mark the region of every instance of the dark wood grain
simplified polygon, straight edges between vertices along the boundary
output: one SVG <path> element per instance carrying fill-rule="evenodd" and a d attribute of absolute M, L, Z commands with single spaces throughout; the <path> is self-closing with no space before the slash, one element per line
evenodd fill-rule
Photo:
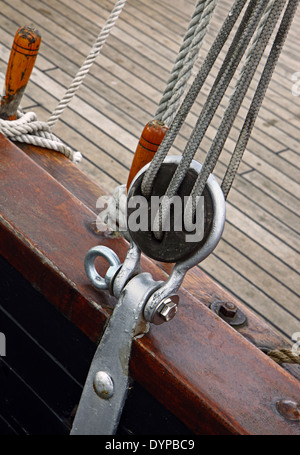
<path fill-rule="evenodd" d="M 260 348 L 266 348 L 271 350 L 284 347 L 290 347 L 284 337 L 269 326 L 264 320 L 260 318 L 234 297 L 220 286 L 198 267 L 195 267 L 188 272 L 184 280 L 184 288 L 194 296 L 199 301 L 209 307 L 216 301 L 230 301 L 236 304 L 243 312 L 247 317 L 247 322 L 243 327 L 237 328 L 240 333 L 256 346 Z M 17 145 L 40 166 L 44 169 L 69 191 L 81 201 L 92 211 L 96 213 L 96 202 L 99 197 L 106 194 L 104 189 L 95 183 L 68 160 L 63 155 L 59 153 L 24 144 Z M 284 368 L 300 380 L 300 366 L 284 365 Z M 153 261 L 157 266 L 169 274 L 174 264 L 169 264 Z"/>
<path fill-rule="evenodd" d="M 205 434 L 300 434 L 299 424 L 288 421 L 277 413 L 275 405 L 278 399 L 287 398 L 299 401 L 300 393 L 300 383 L 291 375 L 267 357 L 243 336 L 225 323 L 187 289 L 181 287 L 179 314 L 169 323 L 162 326 L 153 326 L 149 334 L 135 341 L 130 365 L 132 376 L 195 432 Z M 128 245 L 123 239 L 99 238 L 90 227 L 95 218 L 95 213 L 82 202 L 78 194 L 70 191 L 73 182 L 60 183 L 42 167 L 6 139 L 0 137 L 0 199 L 1 213 L 0 218 L 1 254 L 18 270 L 55 306 L 95 342 L 99 339 L 116 300 L 106 292 L 96 292 L 90 285 L 83 269 L 83 260 L 88 249 L 97 244 L 101 243 L 115 250 L 123 261 Z M 220 294 L 222 290 L 200 272 L 197 287 L 212 298 Z M 166 273 L 149 260 L 143 258 L 142 267 L 153 275 L 155 279 L 165 279 Z M 100 264 L 100 273 L 105 268 Z"/>

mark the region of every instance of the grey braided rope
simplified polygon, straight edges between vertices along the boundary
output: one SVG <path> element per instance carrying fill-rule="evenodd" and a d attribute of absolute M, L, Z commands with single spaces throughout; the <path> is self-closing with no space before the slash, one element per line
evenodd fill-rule
<path fill-rule="evenodd" d="M 189 24 L 181 46 L 176 58 L 173 68 L 171 72 L 161 99 L 154 117 L 158 120 L 163 121 L 163 116 L 167 108 L 169 102 L 172 96 L 173 90 L 178 79 L 178 76 L 183 67 L 185 59 L 189 52 L 190 46 L 193 40 L 195 33 L 203 12 L 206 0 L 198 0 L 195 7 L 191 20 Z"/>
<path fill-rule="evenodd" d="M 267 4 L 267 0 L 261 1 L 252 0 L 249 4 L 243 20 L 239 27 L 237 35 L 240 38 L 237 43 L 233 40 L 228 52 L 225 60 L 219 72 L 217 81 L 212 88 L 188 142 L 183 153 L 183 157 L 175 172 L 166 192 L 166 197 L 171 198 L 176 194 L 179 187 L 184 178 L 192 160 L 207 129 L 211 121 L 240 62 L 255 31 Z M 169 213 L 166 207 L 162 206 L 154 223 L 154 235 L 158 238 L 162 238 L 161 225 L 162 227 L 164 217 Z M 192 194 L 191 198 L 194 208 L 194 194 Z M 192 220 L 191 216 L 184 218 L 187 220 Z M 188 203 L 186 210 L 190 208 Z"/>
<path fill-rule="evenodd" d="M 110 15 L 101 31 L 92 48 L 85 61 L 77 73 L 73 81 L 69 87 L 65 94 L 51 115 L 47 123 L 51 130 L 55 124 L 61 116 L 63 112 L 66 108 L 74 96 L 78 89 L 81 85 L 85 77 L 88 73 L 91 67 L 100 53 L 102 48 L 118 18 L 119 17 L 126 2 L 126 0 L 118 0 L 115 5 Z"/>
<path fill-rule="evenodd" d="M 239 165 L 248 142 L 256 119 L 275 68 L 294 16 L 300 0 L 291 0 L 287 7 L 280 26 L 270 52 L 255 93 L 250 107 L 229 164 L 226 170 L 221 187 L 226 199 L 229 192 L 238 169 Z"/>
<path fill-rule="evenodd" d="M 201 195 L 203 191 L 208 178 L 215 166 L 241 105 L 261 59 L 265 49 L 273 32 L 285 4 L 287 0 L 271 0 L 261 20 L 256 34 L 251 45 L 234 90 L 224 114 L 221 124 L 208 152 L 200 173 L 196 181 L 191 194 L 194 201 L 196 197 Z M 194 202 L 193 204 L 193 215 L 196 209 Z"/>
<path fill-rule="evenodd" d="M 193 68 L 195 62 L 207 31 L 208 26 L 217 3 L 217 0 L 198 0 L 196 5 L 195 10 L 185 36 L 166 87 L 154 118 L 162 121 L 168 125 L 170 125 L 175 115 Z"/>
<path fill-rule="evenodd" d="M 163 161 L 170 149 L 191 108 L 195 101 L 210 71 L 222 49 L 240 14 L 247 0 L 235 0 L 235 2 L 230 13 L 226 18 L 205 59 L 183 102 L 161 144 L 150 164 L 149 168 L 145 174 L 142 182 L 141 189 L 143 196 L 149 198 L 151 194 L 153 183 Z"/>
<path fill-rule="evenodd" d="M 183 152 L 183 158 L 180 164 L 177 168 L 167 190 L 166 194 L 170 197 L 175 195 L 183 179 L 211 121 L 226 91 L 243 56 L 249 42 L 256 28 L 261 15 L 268 0 L 260 2 L 256 0 L 252 0 L 249 5 L 242 21 L 239 27 L 235 38 L 231 44 L 220 70 L 201 112 L 188 142 Z"/>

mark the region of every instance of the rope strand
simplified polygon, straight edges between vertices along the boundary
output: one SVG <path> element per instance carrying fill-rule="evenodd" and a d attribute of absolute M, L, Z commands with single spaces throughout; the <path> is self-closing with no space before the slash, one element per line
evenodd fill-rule
<path fill-rule="evenodd" d="M 194 215 L 196 208 L 196 202 L 203 191 L 209 176 L 213 171 L 221 153 L 240 108 L 284 7 L 287 0 L 274 0 L 266 1 L 250 0 L 247 9 L 234 37 L 221 67 L 186 146 L 183 152 L 183 156 L 169 184 L 154 221 L 153 232 L 157 239 L 161 239 L 163 235 L 162 228 L 165 217 L 169 215 L 169 202 L 177 193 L 178 189 L 185 177 L 186 173 L 195 154 L 238 67 L 243 56 L 246 51 L 246 57 L 235 86 L 218 128 L 217 133 L 208 152 L 200 173 L 196 181 L 185 210 L 185 215 L 191 211 Z M 222 183 L 222 189 L 226 198 L 230 188 L 269 83 L 298 4 L 300 0 L 289 0 L 289 2 L 255 93 L 242 130 Z M 144 176 L 141 187 L 142 193 L 147 199 L 151 194 L 153 182 L 162 163 L 173 143 L 212 66 L 225 42 L 238 15 L 230 28 L 229 18 L 224 22 L 222 30 L 222 38 L 218 43 L 219 34 L 208 54 L 163 141 Z M 236 2 L 230 16 L 235 12 L 241 11 L 239 2 Z M 184 217 L 192 222 L 193 217 Z M 173 90 L 177 87 L 175 83 Z"/>
<path fill-rule="evenodd" d="M 292 350 L 284 348 L 281 349 L 273 350 L 266 352 L 267 355 L 278 364 L 282 364 L 286 363 L 291 364 L 296 364 L 300 365 L 300 356 L 299 354 L 295 354 Z"/>
<path fill-rule="evenodd" d="M 196 181 L 193 189 L 191 193 L 193 200 L 197 197 L 201 196 L 209 176 L 213 171 L 220 155 L 235 119 L 261 59 L 285 4 L 286 0 L 272 0 L 267 7 L 261 19 L 256 33 L 247 53 L 245 62 L 242 68 L 234 90 L 224 114 L 216 135 L 208 152 L 200 173 Z M 194 215 L 196 208 L 194 204 L 192 212 Z"/>
<path fill-rule="evenodd" d="M 150 166 L 144 176 L 141 188 L 143 196 L 149 198 L 151 194 L 152 186 L 158 171 L 163 161 L 170 149 L 189 112 L 195 101 L 210 71 L 221 51 L 241 12 L 247 0 L 235 0 L 234 6 L 229 14 L 226 18 L 217 36 L 204 61 L 183 102 L 174 119 L 159 148 L 151 162 Z"/>
<path fill-rule="evenodd" d="M 155 118 L 162 121 L 168 125 L 170 125 L 174 117 L 189 79 L 195 62 L 198 55 L 208 28 L 211 18 L 217 4 L 217 0 L 198 0 L 195 10 L 188 28 L 171 74 L 164 93 L 158 107 Z"/>
<path fill-rule="evenodd" d="M 292 0 L 288 4 L 280 26 L 273 44 L 262 74 L 254 96 L 239 137 L 224 177 L 221 187 L 223 191 L 225 198 L 227 198 L 229 192 L 238 169 L 239 165 L 248 142 L 256 119 L 261 106 L 279 57 L 289 30 L 299 2 L 299 0 Z"/>
<path fill-rule="evenodd" d="M 112 29 L 121 13 L 124 6 L 127 0 L 118 0 L 115 5 L 111 13 L 99 35 L 86 59 L 81 67 L 77 73 L 73 81 L 69 87 L 65 94 L 51 115 L 47 123 L 52 131 L 53 127 L 59 119 L 66 108 L 73 98 L 75 94 L 83 82 L 91 67 L 100 53 Z"/>
<path fill-rule="evenodd" d="M 221 101 L 229 84 L 256 29 L 259 21 L 267 4 L 267 0 L 259 2 L 252 0 L 249 4 L 243 19 L 239 27 L 237 36 L 241 36 L 237 43 L 233 41 L 227 54 L 228 65 L 223 64 L 219 72 L 219 76 L 217 81 L 212 88 L 188 142 L 183 153 L 183 157 L 174 174 L 166 192 L 167 198 L 172 198 L 176 193 L 185 176 L 187 171 L 201 141 Z M 159 212 L 159 216 L 157 216 L 154 223 L 155 231 L 154 235 L 158 238 L 162 237 L 161 227 L 165 216 L 167 216 L 168 210 L 164 211 L 164 207 Z M 195 200 L 192 194 L 193 204 Z"/>

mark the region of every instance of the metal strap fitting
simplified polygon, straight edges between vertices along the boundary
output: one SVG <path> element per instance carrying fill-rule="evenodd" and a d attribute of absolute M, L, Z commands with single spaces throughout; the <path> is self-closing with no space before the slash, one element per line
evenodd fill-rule
<path fill-rule="evenodd" d="M 93 359 L 82 394 L 71 432 L 74 435 L 108 435 L 116 432 L 127 393 L 129 380 L 129 363 L 132 343 L 134 338 L 143 335 L 148 332 L 150 323 L 161 324 L 172 319 L 177 312 L 178 302 L 177 292 L 187 271 L 208 256 L 216 246 L 222 234 L 225 220 L 225 203 L 222 191 L 214 178 L 210 176 L 208 183 L 213 205 L 213 214 L 212 227 L 204 244 L 191 256 L 176 263 L 169 277 L 165 282 L 155 281 L 150 273 L 141 273 L 140 260 L 141 250 L 132 240 L 123 265 L 121 265 L 117 255 L 107 247 L 99 246 L 93 248 L 86 254 L 85 265 L 86 272 L 92 284 L 98 289 L 109 289 L 110 293 L 116 297 L 118 301 Z M 109 267 L 104 279 L 97 273 L 94 263 L 97 256 L 103 256 L 109 263 Z"/>

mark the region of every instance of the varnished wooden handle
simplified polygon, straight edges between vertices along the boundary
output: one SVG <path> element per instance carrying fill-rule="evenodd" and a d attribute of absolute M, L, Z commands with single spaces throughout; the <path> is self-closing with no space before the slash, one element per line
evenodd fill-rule
<path fill-rule="evenodd" d="M 32 71 L 39 49 L 41 41 L 41 37 L 37 29 L 31 26 L 19 27 L 15 36 L 9 60 L 5 82 L 5 93 L 1 100 L 0 113 L 1 118 L 13 120 L 15 119 L 19 105 Z"/>
<path fill-rule="evenodd" d="M 161 122 L 156 120 L 151 120 L 145 127 L 143 131 L 136 150 L 131 167 L 127 183 L 127 190 L 128 190 L 132 181 L 141 168 L 148 164 L 152 160 L 154 155 L 158 149 L 163 139 L 168 128 L 165 124 Z"/>

